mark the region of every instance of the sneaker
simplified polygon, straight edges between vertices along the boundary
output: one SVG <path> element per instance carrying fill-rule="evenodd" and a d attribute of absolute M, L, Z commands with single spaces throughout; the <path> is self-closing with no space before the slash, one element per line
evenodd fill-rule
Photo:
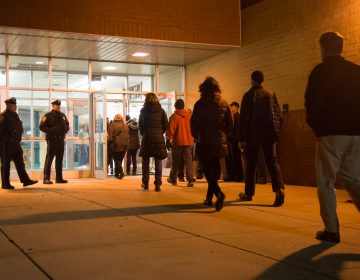
<path fill-rule="evenodd" d="M 242 201 L 252 201 L 252 196 L 248 196 L 248 195 L 242 192 L 240 192 L 239 195 L 239 200 Z"/>
<path fill-rule="evenodd" d="M 174 186 L 178 185 L 177 184 L 177 182 L 176 181 L 172 181 L 169 176 L 167 179 L 167 182 L 173 185 Z"/>
<path fill-rule="evenodd" d="M 190 181 L 187 183 L 187 187 L 193 187 L 194 185 L 194 181 Z"/>
<path fill-rule="evenodd" d="M 36 180 L 29 180 L 28 182 L 24 183 L 23 182 L 23 187 L 25 187 L 36 184 L 37 183 L 39 182 Z"/>
<path fill-rule="evenodd" d="M 283 205 L 284 203 L 284 201 L 285 195 L 283 190 L 280 190 L 276 192 L 276 195 L 274 203 L 273 202 L 273 207 L 279 207 Z"/>
<path fill-rule="evenodd" d="M 217 194 L 217 198 L 215 207 L 216 211 L 220 211 L 223 207 L 223 205 L 225 198 L 225 194 L 221 192 L 220 192 Z"/>
<path fill-rule="evenodd" d="M 155 185 L 155 192 L 160 192 L 161 190 L 161 189 L 160 185 Z"/>
<path fill-rule="evenodd" d="M 212 206 L 212 201 L 209 199 L 205 199 L 203 202 L 204 205 L 207 206 Z"/>
<path fill-rule="evenodd" d="M 331 242 L 335 243 L 339 243 L 340 241 L 340 236 L 339 232 L 329 232 L 324 230 L 322 231 L 318 231 L 315 238 L 318 240 Z"/>

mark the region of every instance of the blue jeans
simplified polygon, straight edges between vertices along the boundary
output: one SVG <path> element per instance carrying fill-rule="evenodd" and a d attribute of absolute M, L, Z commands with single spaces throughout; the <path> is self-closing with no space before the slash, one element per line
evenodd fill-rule
<path fill-rule="evenodd" d="M 146 185 L 150 184 L 149 183 L 150 172 L 149 167 L 150 161 L 150 157 L 144 157 L 143 155 L 142 160 L 142 183 Z M 155 162 L 155 179 L 154 184 L 157 186 L 161 186 L 162 184 L 162 160 L 157 158 L 154 158 Z"/>

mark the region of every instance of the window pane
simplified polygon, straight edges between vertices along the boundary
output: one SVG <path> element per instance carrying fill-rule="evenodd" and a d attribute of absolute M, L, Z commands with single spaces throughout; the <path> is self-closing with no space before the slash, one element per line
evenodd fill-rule
<path fill-rule="evenodd" d="M 32 94 L 33 94 L 33 98 L 45 99 L 49 100 L 49 92 L 47 91 L 33 91 Z"/>
<path fill-rule="evenodd" d="M 69 92 L 68 94 L 68 98 L 83 99 L 88 99 L 89 97 L 89 93 L 85 92 Z"/>
<path fill-rule="evenodd" d="M 25 70 L 10 70 L 9 75 L 9 82 L 11 87 L 31 87 L 31 71 Z"/>
<path fill-rule="evenodd" d="M 0 86 L 6 86 L 6 70 L 5 57 L 4 55 L 0 55 Z"/>
<path fill-rule="evenodd" d="M 87 90 L 88 88 L 88 75 L 82 74 L 68 74 L 68 87 L 69 89 L 80 90 Z"/>
<path fill-rule="evenodd" d="M 152 77 L 146 76 L 129 76 L 128 89 L 130 91 L 143 91 L 148 92 L 153 91 L 152 81 Z"/>
<path fill-rule="evenodd" d="M 49 101 L 47 100 L 33 100 L 33 136 L 37 136 L 36 137 L 40 136 L 44 136 L 44 134 L 40 131 L 39 127 L 41 119 L 45 114 L 49 112 Z"/>
<path fill-rule="evenodd" d="M 33 87 L 36 88 L 49 88 L 49 76 L 48 71 L 33 71 Z"/>
<path fill-rule="evenodd" d="M 46 141 L 35 141 L 32 143 L 33 147 L 32 162 L 32 169 L 35 170 L 43 170 L 44 166 L 45 159 L 46 157 L 47 145 Z"/>
<path fill-rule="evenodd" d="M 181 66 L 168 66 L 160 65 L 159 68 L 159 91 L 162 92 L 170 92 L 174 91 L 177 93 L 183 93 L 183 67 Z"/>
<path fill-rule="evenodd" d="M 52 88 L 57 88 L 66 89 L 67 87 L 67 76 L 66 72 L 60 72 L 54 71 L 52 75 Z"/>
<path fill-rule="evenodd" d="M 31 136 L 31 100 L 24 100 L 18 99 L 17 101 L 18 113 L 23 125 L 24 132 L 23 133 L 23 137 L 30 136 Z"/>
<path fill-rule="evenodd" d="M 32 93 L 31 91 L 23 90 L 10 90 L 9 95 L 10 93 L 10 97 L 21 98 L 26 98 L 31 99 Z"/>
<path fill-rule="evenodd" d="M 70 123 L 70 130 L 68 134 L 69 136 L 82 137 L 84 138 L 86 136 L 86 132 L 89 133 L 88 129 L 89 125 L 89 101 L 88 99 L 86 100 L 69 100 L 68 103 L 68 114 L 73 116 L 72 117 L 72 123 Z M 82 135 L 79 135 L 81 131 Z"/>
<path fill-rule="evenodd" d="M 52 100 L 54 100 L 58 99 L 62 100 L 67 98 L 67 92 L 57 92 L 53 91 L 52 94 Z"/>
<path fill-rule="evenodd" d="M 23 150 L 23 157 L 25 165 L 25 169 L 29 170 L 30 168 L 31 170 L 31 151 L 32 143 L 29 141 L 24 141 L 20 143 L 22 144 L 21 145 Z M 15 169 L 15 165 L 14 167 L 13 165 L 11 169 Z"/>
<path fill-rule="evenodd" d="M 53 60 L 53 69 L 52 88 L 64 88 L 80 90 L 88 90 L 88 61 L 80 60 L 55 59 L 54 59 Z"/>
<path fill-rule="evenodd" d="M 121 101 L 110 101 L 108 100 L 106 104 L 107 108 L 107 117 L 110 121 L 113 120 L 116 114 L 120 114 L 123 115 L 123 102 Z"/>
<path fill-rule="evenodd" d="M 36 57 L 18 56 L 9 56 L 10 78 L 10 86 L 17 87 L 33 87 L 48 88 L 49 80 L 48 71 L 49 67 L 47 58 Z"/>

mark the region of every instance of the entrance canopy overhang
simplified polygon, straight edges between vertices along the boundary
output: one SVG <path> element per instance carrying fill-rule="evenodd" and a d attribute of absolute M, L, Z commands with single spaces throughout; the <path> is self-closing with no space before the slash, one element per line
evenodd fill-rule
<path fill-rule="evenodd" d="M 157 40 L 150 40 L 130 38 L 103 36 L 87 34 L 68 33 L 28 29 L 24 29 L 0 26 L 0 54 L 24 55 L 92 60 L 134 63 L 149 64 L 187 65 L 222 53 L 238 47 L 230 46 L 212 45 L 176 42 L 169 42 Z M 132 55 L 137 52 L 148 53 L 148 56 L 139 58 Z"/>

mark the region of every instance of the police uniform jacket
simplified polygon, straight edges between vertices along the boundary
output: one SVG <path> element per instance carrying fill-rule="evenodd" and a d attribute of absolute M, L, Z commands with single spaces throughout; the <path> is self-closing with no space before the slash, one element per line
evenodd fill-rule
<path fill-rule="evenodd" d="M 6 110 L 0 114 L 0 140 L 2 144 L 19 143 L 21 142 L 21 140 L 23 132 L 23 127 L 22 122 L 19 117 L 17 113 L 7 110 Z"/>
<path fill-rule="evenodd" d="M 69 131 L 69 123 L 66 117 L 62 112 L 54 110 L 52 110 L 52 111 L 43 116 L 40 124 L 39 128 L 42 132 L 46 133 L 46 140 L 62 140 L 65 138 L 65 134 Z"/>

